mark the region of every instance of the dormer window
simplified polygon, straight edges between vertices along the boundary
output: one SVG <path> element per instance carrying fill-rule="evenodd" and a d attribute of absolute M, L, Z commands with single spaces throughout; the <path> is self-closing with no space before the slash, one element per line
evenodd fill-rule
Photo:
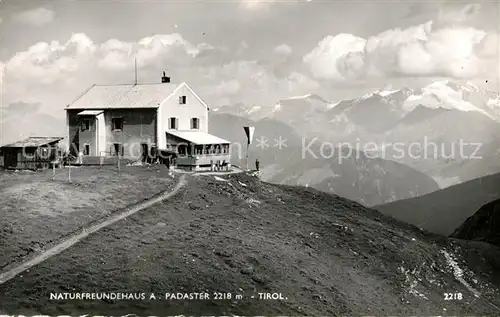
<path fill-rule="evenodd" d="M 186 104 L 186 96 L 180 96 L 179 99 L 179 104 L 184 105 L 182 104 Z"/>

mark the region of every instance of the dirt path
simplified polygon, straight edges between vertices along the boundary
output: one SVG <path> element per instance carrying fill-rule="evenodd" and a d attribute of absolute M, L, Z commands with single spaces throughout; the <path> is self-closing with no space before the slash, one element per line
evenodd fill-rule
<path fill-rule="evenodd" d="M 199 172 L 195 172 L 194 175 L 225 175 L 232 174 L 243 173 L 244 171 L 244 170 L 237 168 L 233 168 L 233 170 L 229 171 L 217 171 Z"/>
<path fill-rule="evenodd" d="M 123 219 L 170 197 L 174 195 L 187 183 L 185 175 L 181 175 L 178 183 L 173 190 L 166 192 L 160 196 L 154 198 L 143 202 L 124 211 L 117 214 L 114 214 L 98 223 L 92 224 L 79 230 L 80 232 L 70 236 L 66 239 L 31 259 L 24 262 L 6 271 L 0 273 L 0 285 L 15 277 L 15 276 L 32 267 L 44 261 L 53 256 L 58 254 L 77 243 L 91 234 L 118 221 Z"/>
<path fill-rule="evenodd" d="M 188 171 L 177 169 L 175 171 L 176 173 L 181 174 L 201 175 L 226 175 L 231 174 L 242 173 L 246 171 L 236 166 L 232 166 L 232 170 L 230 171 Z"/>

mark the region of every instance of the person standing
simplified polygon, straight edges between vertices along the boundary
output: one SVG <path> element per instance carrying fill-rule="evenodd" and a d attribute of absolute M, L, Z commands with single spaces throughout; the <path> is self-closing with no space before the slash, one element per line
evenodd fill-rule
<path fill-rule="evenodd" d="M 258 159 L 257 158 L 255 162 L 256 170 L 259 171 L 260 165 L 260 163 Z"/>

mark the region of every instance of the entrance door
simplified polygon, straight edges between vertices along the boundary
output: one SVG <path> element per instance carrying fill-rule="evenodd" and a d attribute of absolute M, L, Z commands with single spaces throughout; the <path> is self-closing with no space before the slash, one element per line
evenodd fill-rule
<path fill-rule="evenodd" d="M 119 156 L 123 156 L 124 152 L 123 154 L 123 145 L 120 143 L 115 143 L 113 144 L 114 146 L 114 155 Z"/>
<path fill-rule="evenodd" d="M 10 168 L 15 168 L 17 165 L 18 153 L 16 150 L 12 149 L 6 149 L 4 153 L 4 158 L 5 162 L 4 163 L 5 167 Z"/>

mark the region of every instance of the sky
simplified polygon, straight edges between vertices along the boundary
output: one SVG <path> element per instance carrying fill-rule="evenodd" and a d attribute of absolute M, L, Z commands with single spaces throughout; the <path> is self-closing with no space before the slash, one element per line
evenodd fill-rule
<path fill-rule="evenodd" d="M 500 90 L 498 81 L 500 70 L 498 59 L 499 45 L 500 11 L 498 2 L 442 1 L 354 1 L 326 0 L 266 1 L 234 0 L 175 1 L 165 0 L 135 1 L 62 0 L 58 1 L 34 0 L 3 0 L 0 4 L 0 73 L 1 97 L 0 116 L 38 111 L 64 118 L 63 108 L 92 84 L 125 84 L 134 82 L 134 59 L 137 59 L 139 84 L 160 82 L 162 71 L 166 71 L 174 82 L 187 82 L 211 107 L 239 103 L 254 105 L 274 104 L 278 100 L 293 96 L 316 93 L 333 102 L 385 87 L 419 86 L 440 78 L 465 79 L 485 84 L 489 90 Z"/>

